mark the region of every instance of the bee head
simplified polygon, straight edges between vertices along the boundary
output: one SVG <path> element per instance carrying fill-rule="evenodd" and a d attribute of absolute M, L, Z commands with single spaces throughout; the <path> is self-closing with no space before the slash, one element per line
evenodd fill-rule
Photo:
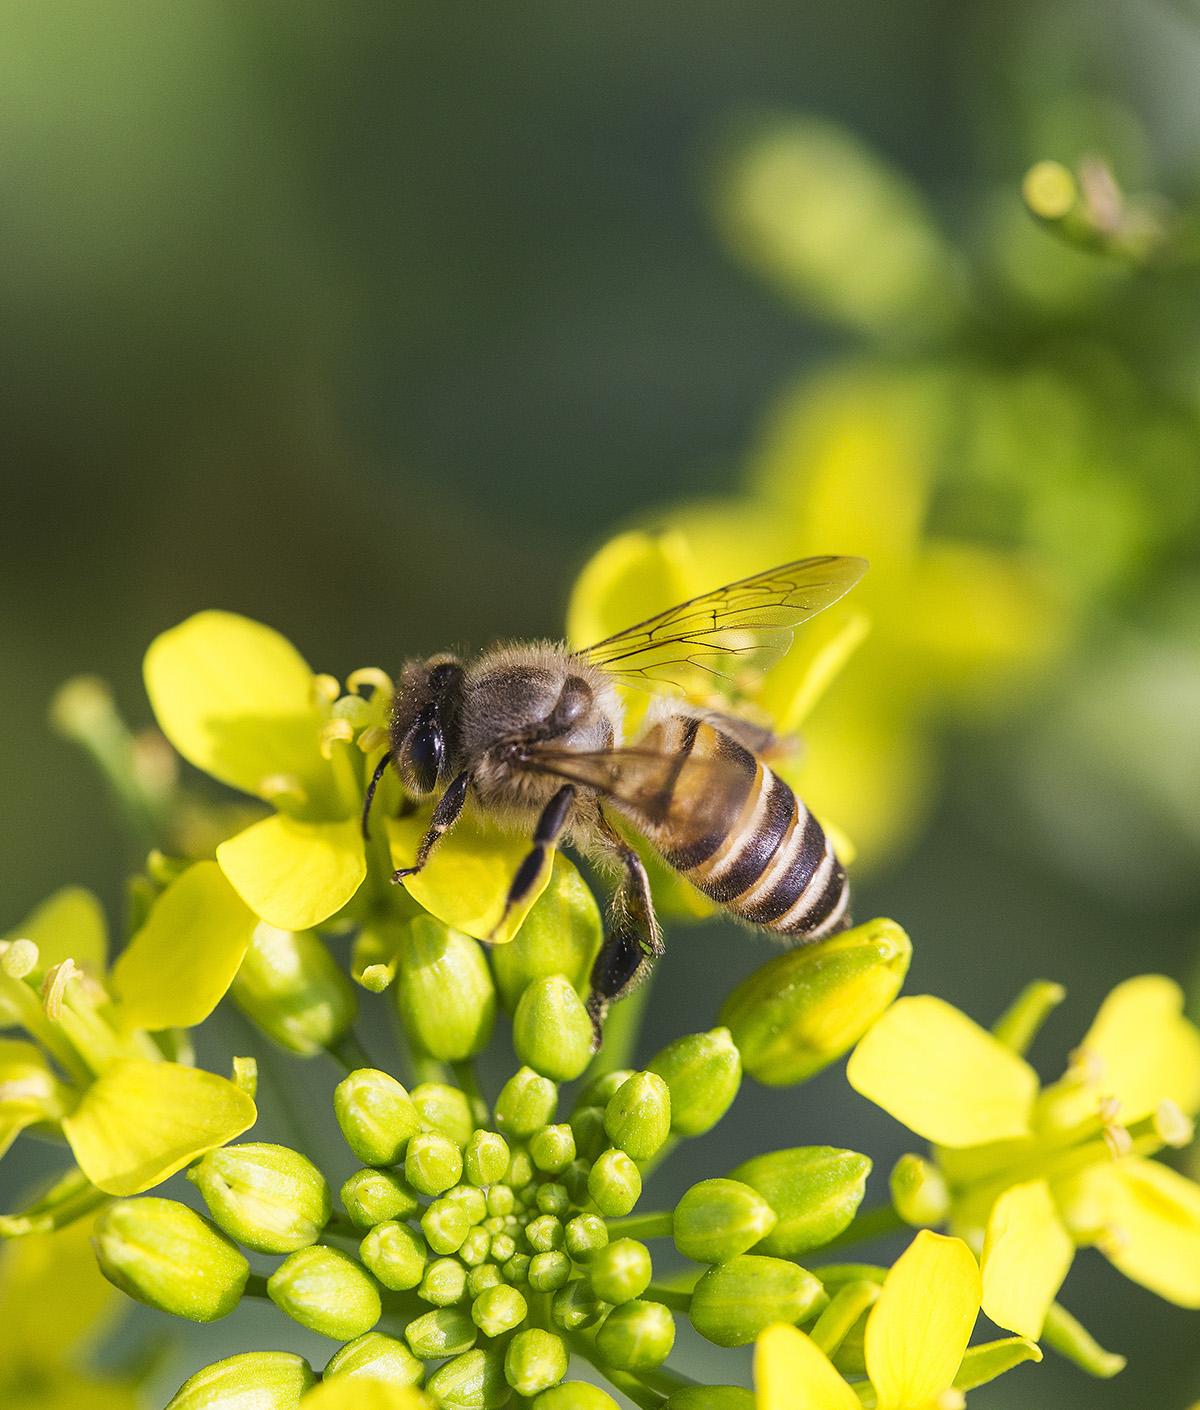
<path fill-rule="evenodd" d="M 415 795 L 431 793 L 445 776 L 455 745 L 463 668 L 455 658 L 441 654 L 423 662 L 410 662 L 404 668 L 394 702 L 390 732 L 391 754 L 406 789 Z"/>

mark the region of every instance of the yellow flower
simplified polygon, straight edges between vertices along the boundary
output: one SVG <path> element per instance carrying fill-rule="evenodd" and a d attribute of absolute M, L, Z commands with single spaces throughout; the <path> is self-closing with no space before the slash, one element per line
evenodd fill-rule
<path fill-rule="evenodd" d="M 847 1066 L 850 1084 L 932 1143 L 948 1196 L 945 1211 L 949 1226 L 982 1254 L 983 1309 L 998 1325 L 1037 1338 L 1078 1246 L 1095 1245 L 1127 1276 L 1181 1306 L 1200 1307 L 1200 1186 L 1150 1158 L 1165 1145 L 1184 1145 L 1192 1138 L 1192 1118 L 1200 1107 L 1200 1032 L 1182 1015 L 1182 992 L 1164 976 L 1146 975 L 1125 981 L 1109 994 L 1063 1077 L 1040 1091 L 1036 1075 L 1020 1055 L 1061 989 L 1033 984 L 989 1034 L 956 1009 L 930 995 L 900 999 L 862 1040 Z"/>
<path fill-rule="evenodd" d="M 1037 1346 L 1023 1338 L 1010 1338 L 966 1350 L 981 1302 L 980 1272 L 973 1254 L 961 1240 L 921 1231 L 887 1274 L 865 1317 L 864 1356 L 870 1387 L 851 1387 L 830 1360 L 848 1329 L 837 1305 L 840 1292 L 808 1334 L 782 1323 L 764 1330 L 756 1344 L 754 1368 L 758 1410 L 858 1410 L 864 1403 L 885 1410 L 955 1410 L 964 1404 L 963 1391 L 991 1379 L 1025 1359 L 1041 1360 Z"/>

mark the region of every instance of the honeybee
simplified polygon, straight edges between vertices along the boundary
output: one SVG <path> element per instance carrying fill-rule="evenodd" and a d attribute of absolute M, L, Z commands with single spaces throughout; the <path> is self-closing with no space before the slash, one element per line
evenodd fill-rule
<path fill-rule="evenodd" d="M 606 1006 L 636 988 L 663 947 L 645 867 L 638 853 L 609 820 L 610 810 L 646 839 L 670 866 L 738 919 L 789 939 L 815 940 L 850 924 L 846 874 L 817 820 L 765 760 L 779 741 L 747 719 L 687 702 L 719 679 L 770 669 L 790 647 L 793 628 L 839 599 L 860 579 L 868 564 L 856 557 L 824 556 L 791 562 L 687 601 L 581 651 L 552 643 L 520 644 L 491 649 L 470 664 L 446 654 L 405 664 L 393 702 L 388 749 L 367 788 L 361 825 L 366 836 L 373 793 L 386 767 L 394 765 L 408 793 L 420 797 L 443 789 L 411 867 L 394 872 L 397 883 L 421 870 L 439 839 L 458 819 L 470 795 L 479 810 L 510 829 L 532 829 L 531 847 L 510 884 L 506 912 L 527 898 L 555 845 L 569 844 L 592 861 L 619 872 L 610 925 L 592 969 L 588 1007 L 598 1042 Z M 618 681 L 655 692 L 638 737 L 626 743 Z"/>

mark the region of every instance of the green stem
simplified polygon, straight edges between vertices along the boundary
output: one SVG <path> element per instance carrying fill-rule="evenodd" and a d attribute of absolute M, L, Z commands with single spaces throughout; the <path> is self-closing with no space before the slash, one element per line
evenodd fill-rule
<path fill-rule="evenodd" d="M 611 1238 L 624 1237 L 640 1239 L 664 1237 L 671 1237 L 673 1233 L 673 1215 L 671 1211 L 654 1211 L 607 1219 L 605 1223 Z"/>
<path fill-rule="evenodd" d="M 348 1029 L 345 1033 L 325 1048 L 326 1053 L 348 1073 L 361 1068 L 376 1068 L 375 1064 L 362 1046 L 352 1029 Z"/>
<path fill-rule="evenodd" d="M 692 1294 L 670 1286 L 664 1283 L 651 1282 L 643 1295 L 645 1299 L 659 1302 L 672 1310 L 688 1312 L 691 1306 Z"/>
<path fill-rule="evenodd" d="M 473 1059 L 451 1063 L 457 1083 L 469 1100 L 472 1119 L 477 1128 L 488 1129 L 492 1124 L 492 1115 L 480 1085 L 476 1066 Z"/>
<path fill-rule="evenodd" d="M 592 1060 L 583 1076 L 584 1085 L 609 1072 L 629 1067 L 634 1057 L 643 1017 L 649 997 L 652 980 L 651 976 L 631 994 L 612 1005 L 604 1022 L 602 1047 Z"/>
<path fill-rule="evenodd" d="M 674 1391 L 700 1384 L 691 1377 L 669 1369 L 665 1365 L 654 1369 L 640 1372 L 639 1377 L 650 1387 L 669 1397 Z"/>
<path fill-rule="evenodd" d="M 843 1232 L 821 1248 L 821 1253 L 866 1241 L 878 1239 L 896 1231 L 910 1228 L 891 1204 L 879 1206 L 859 1213 Z"/>
<path fill-rule="evenodd" d="M 834 1296 L 820 1316 L 808 1335 L 826 1356 L 832 1358 L 842 1342 L 863 1312 L 873 1305 L 880 1295 L 881 1286 L 873 1281 L 861 1280 L 846 1284 Z"/>

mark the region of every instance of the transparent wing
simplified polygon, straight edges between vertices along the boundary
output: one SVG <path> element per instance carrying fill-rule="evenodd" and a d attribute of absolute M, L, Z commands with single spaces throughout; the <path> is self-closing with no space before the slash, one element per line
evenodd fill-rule
<path fill-rule="evenodd" d="M 865 559 L 847 556 L 822 556 L 795 561 L 702 595 L 628 628 L 580 653 L 630 684 L 646 686 L 663 682 L 687 691 L 709 690 L 722 679 L 734 680 L 747 671 L 763 673 L 777 663 L 790 647 L 795 627 L 841 598 L 858 582 L 868 566 Z"/>

